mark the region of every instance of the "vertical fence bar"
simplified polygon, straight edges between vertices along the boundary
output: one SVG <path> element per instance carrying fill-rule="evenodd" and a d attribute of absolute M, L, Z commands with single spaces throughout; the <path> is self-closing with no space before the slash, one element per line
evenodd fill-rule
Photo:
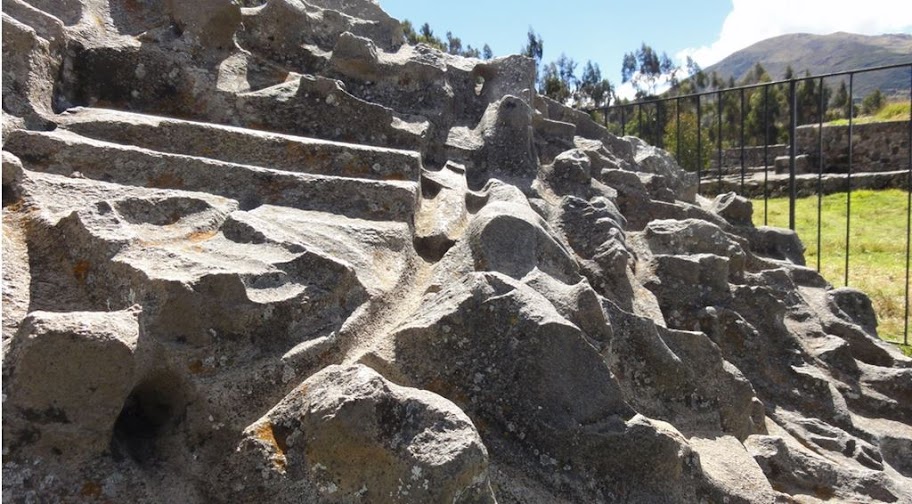
<path fill-rule="evenodd" d="M 717 170 L 717 179 L 718 183 L 717 190 L 717 194 L 722 194 L 722 165 L 723 161 L 722 156 L 722 120 L 723 110 L 722 91 L 717 91 L 717 113 L 718 117 L 717 124 L 717 159 L 718 163 Z"/>
<path fill-rule="evenodd" d="M 742 87 L 740 91 L 740 138 L 739 142 L 740 148 L 740 192 L 743 197 L 745 191 L 745 153 L 744 149 L 745 137 L 745 91 Z"/>
<path fill-rule="evenodd" d="M 680 116 L 680 98 L 677 98 L 675 102 L 676 114 L 676 159 L 680 165 L 684 165 L 681 158 L 681 139 Z"/>
<path fill-rule="evenodd" d="M 790 121 L 789 126 L 789 224 L 789 229 L 794 231 L 796 228 L 796 217 L 795 212 L 796 208 L 796 154 L 797 140 L 796 136 L 797 126 L 797 103 L 796 80 L 792 78 L 789 82 Z"/>
<path fill-rule="evenodd" d="M 823 135 L 824 112 L 825 106 L 825 94 L 823 91 L 824 79 L 820 77 L 819 82 L 818 123 L 818 140 L 817 144 L 818 166 L 817 195 L 817 234 L 816 238 L 817 242 L 817 271 L 821 272 L 822 240 L 822 200 L 823 196 L 822 181 L 822 177 L 824 168 Z"/>
<path fill-rule="evenodd" d="M 622 135 L 620 136 L 626 136 L 626 106 L 622 105 L 621 108 L 621 115 L 622 131 Z"/>
<path fill-rule="evenodd" d="M 637 105 L 637 135 L 639 138 L 643 138 L 643 130 L 642 107 L 642 103 L 638 102 Z"/>
<path fill-rule="evenodd" d="M 701 128 L 702 124 L 701 105 L 700 95 L 696 95 L 697 111 L 697 158 L 696 165 L 698 178 L 697 193 L 701 194 L 702 174 L 702 135 Z"/>
<path fill-rule="evenodd" d="M 909 291 L 910 283 L 910 247 L 912 239 L 912 65 L 910 65 L 910 106 L 909 129 L 909 140 L 908 144 L 909 158 L 909 164 L 907 184 L 907 221 L 906 234 L 905 279 L 904 322 L 903 345 L 909 345 L 909 325 L 910 295 Z"/>
<path fill-rule="evenodd" d="M 768 84 L 763 87 L 764 95 L 764 128 L 763 132 L 764 150 L 764 181 L 763 185 L 764 203 L 764 226 L 768 225 L 768 201 L 769 197 L 768 188 L 768 158 L 769 136 L 769 88 L 771 84 Z"/>
<path fill-rule="evenodd" d="M 847 180 L 846 221 L 845 250 L 845 270 L 844 285 L 848 287 L 849 283 L 850 241 L 851 219 L 851 204 L 852 182 L 851 178 L 853 165 L 853 159 L 854 97 L 853 89 L 854 77 L 854 73 L 849 73 L 849 118 L 848 141 L 848 163 Z"/>
<path fill-rule="evenodd" d="M 655 117 L 653 123 L 653 131 L 654 145 L 657 147 L 661 147 L 660 140 L 660 136 L 658 131 L 660 123 L 660 106 L 659 101 L 655 101 Z"/>

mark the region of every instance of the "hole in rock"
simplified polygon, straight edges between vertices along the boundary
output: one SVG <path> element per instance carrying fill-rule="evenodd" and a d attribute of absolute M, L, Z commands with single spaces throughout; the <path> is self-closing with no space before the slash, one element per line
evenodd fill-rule
<path fill-rule="evenodd" d="M 183 416 L 184 402 L 179 379 L 174 375 L 165 373 L 158 375 L 144 381 L 135 387 L 127 399 L 115 423 L 112 442 L 112 451 L 117 455 L 127 455 L 140 464 L 155 459 L 158 450 L 159 440 L 175 427 Z"/>
<path fill-rule="evenodd" d="M 413 242 L 416 251 L 425 261 L 432 262 L 438 262 L 456 242 L 444 236 L 436 235 L 437 236 L 416 237 Z"/>
<path fill-rule="evenodd" d="M 148 199 L 138 198 L 127 198 L 114 203 L 115 207 L 124 220 L 132 224 L 150 224 L 158 226 L 165 226 L 174 224 L 186 217 L 204 213 L 212 209 L 211 205 L 207 202 L 199 199 L 183 197 L 169 197 Z"/>
<path fill-rule="evenodd" d="M 477 75 L 475 81 L 475 86 L 474 90 L 476 96 L 480 96 L 483 92 L 484 87 L 485 83 L 485 79 L 482 75 Z"/>
<path fill-rule="evenodd" d="M 474 91 L 476 96 L 481 96 L 484 92 L 486 83 L 492 79 L 497 78 L 497 73 L 496 69 L 486 64 L 479 64 L 474 67 L 472 71 L 472 76 L 474 79 Z"/>
<path fill-rule="evenodd" d="M 422 198 L 431 199 L 435 198 L 443 187 L 439 182 L 428 177 L 422 175 L 420 179 L 420 184 Z"/>
<path fill-rule="evenodd" d="M 7 207 L 20 201 L 20 195 L 19 188 L 15 187 L 10 184 L 2 184 L 2 207 L 6 208 Z"/>

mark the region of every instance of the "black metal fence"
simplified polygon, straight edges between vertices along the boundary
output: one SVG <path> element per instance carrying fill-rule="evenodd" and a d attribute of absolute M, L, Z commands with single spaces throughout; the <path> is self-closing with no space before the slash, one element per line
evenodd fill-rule
<path fill-rule="evenodd" d="M 723 192 L 723 176 L 736 193 L 746 195 L 746 183 L 749 178 L 745 150 L 762 151 L 762 193 L 764 204 L 763 224 L 768 224 L 768 201 L 770 197 L 770 171 L 776 167 L 770 161 L 770 149 L 787 148 L 778 161 L 787 161 L 787 194 L 789 201 L 789 229 L 796 228 L 797 167 L 800 157 L 797 152 L 799 124 L 816 124 L 817 270 L 821 270 L 821 244 L 823 185 L 827 164 L 823 138 L 824 124 L 841 115 L 848 125 L 847 159 L 843 166 L 846 209 L 844 284 L 849 285 L 852 202 L 856 115 L 860 105 L 857 91 L 860 81 L 869 80 L 874 72 L 890 72 L 909 83 L 886 92 L 892 101 L 908 99 L 910 104 L 906 160 L 890 162 L 892 170 L 905 170 L 901 186 L 906 191 L 905 258 L 903 344 L 909 345 L 910 316 L 910 242 L 912 238 L 912 62 L 900 64 L 793 78 L 663 98 L 649 98 L 636 102 L 605 107 L 592 111 L 601 114 L 605 126 L 621 135 L 632 134 L 668 150 L 683 168 L 698 173 L 698 193 Z M 724 154 L 741 150 L 733 169 L 726 175 Z M 832 96 L 827 83 L 839 82 L 839 91 Z M 750 179 L 756 181 L 760 167 L 751 167 Z M 845 102 L 838 102 L 843 90 L 847 94 Z M 716 186 L 707 188 L 715 178 Z"/>

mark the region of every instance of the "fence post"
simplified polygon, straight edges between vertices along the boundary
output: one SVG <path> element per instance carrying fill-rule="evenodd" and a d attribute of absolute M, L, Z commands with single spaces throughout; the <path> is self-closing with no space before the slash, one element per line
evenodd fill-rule
<path fill-rule="evenodd" d="M 680 166 L 682 164 L 681 153 L 681 139 L 680 116 L 680 98 L 677 98 L 675 102 L 676 112 L 676 159 Z"/>
<path fill-rule="evenodd" d="M 642 102 L 637 102 L 637 136 L 642 139 L 644 135 L 643 134 L 643 130 L 642 107 Z"/>
<path fill-rule="evenodd" d="M 824 80 L 821 76 L 819 80 L 818 125 L 818 139 L 817 145 L 818 163 L 817 200 L 817 271 L 821 272 L 822 242 L 822 200 L 823 196 L 822 179 L 824 168 L 823 137 L 824 113 L 825 105 Z"/>
<path fill-rule="evenodd" d="M 721 90 L 717 94 L 717 112 L 718 116 L 717 125 L 717 159 L 718 163 L 717 170 L 717 194 L 722 194 L 722 166 L 723 162 L 722 155 L 722 127 L 723 105 L 723 94 Z"/>
<path fill-rule="evenodd" d="M 852 170 L 853 166 L 853 139 L 854 117 L 854 95 L 853 91 L 854 77 L 854 73 L 849 73 L 849 110 L 848 151 L 847 190 L 846 217 L 845 254 L 845 271 L 844 284 L 847 288 L 849 281 L 850 245 L 851 217 Z"/>
<path fill-rule="evenodd" d="M 626 136 L 626 106 L 622 105 L 621 106 L 621 117 L 622 129 L 622 133 L 621 137 Z"/>
<path fill-rule="evenodd" d="M 764 226 L 768 226 L 768 201 L 769 197 L 768 186 L 768 164 L 769 132 L 769 87 L 773 84 L 768 84 L 763 87 L 764 93 L 764 129 L 763 133 L 764 145 L 764 181 L 763 185 L 764 203 Z"/>
<path fill-rule="evenodd" d="M 795 214 L 796 206 L 796 152 L 797 140 L 796 136 L 797 126 L 797 103 L 796 80 L 792 78 L 789 83 L 790 122 L 789 127 L 790 142 L 789 149 L 789 229 L 796 230 L 796 218 Z"/>
<path fill-rule="evenodd" d="M 745 191 L 745 153 L 744 149 L 745 137 L 745 91 L 743 87 L 740 91 L 740 137 L 739 141 L 740 149 L 740 192 L 743 197 Z"/>
<path fill-rule="evenodd" d="M 910 296 L 909 292 L 910 282 L 910 247 L 912 240 L 912 65 L 910 65 L 910 107 L 909 130 L 909 141 L 908 145 L 909 155 L 909 164 L 907 184 L 907 218 L 906 239 L 905 272 L 905 283 L 904 326 L 903 341 L 904 345 L 909 345 L 909 324 Z"/>
<path fill-rule="evenodd" d="M 702 117 L 700 95 L 696 95 L 697 105 L 697 162 L 696 160 L 697 168 L 697 174 L 698 178 L 697 193 L 701 194 L 702 174 L 702 133 L 701 135 Z"/>

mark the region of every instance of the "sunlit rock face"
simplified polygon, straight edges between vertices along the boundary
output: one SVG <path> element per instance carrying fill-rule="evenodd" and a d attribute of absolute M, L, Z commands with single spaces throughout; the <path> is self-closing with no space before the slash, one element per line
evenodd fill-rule
<path fill-rule="evenodd" d="M 663 151 L 635 138 L 616 138 L 584 114 L 529 92 L 535 64 L 519 55 L 479 61 L 404 43 L 400 23 L 369 0 L 172 1 L 168 0 L 10 0 L 3 3 L 3 493 L 9 502 L 448 502 L 912 502 L 912 362 L 876 337 L 876 319 L 863 292 L 833 288 L 804 264 L 802 243 L 792 232 L 752 227 L 750 203 L 731 194 L 708 201 L 695 193 L 696 180 Z"/>

